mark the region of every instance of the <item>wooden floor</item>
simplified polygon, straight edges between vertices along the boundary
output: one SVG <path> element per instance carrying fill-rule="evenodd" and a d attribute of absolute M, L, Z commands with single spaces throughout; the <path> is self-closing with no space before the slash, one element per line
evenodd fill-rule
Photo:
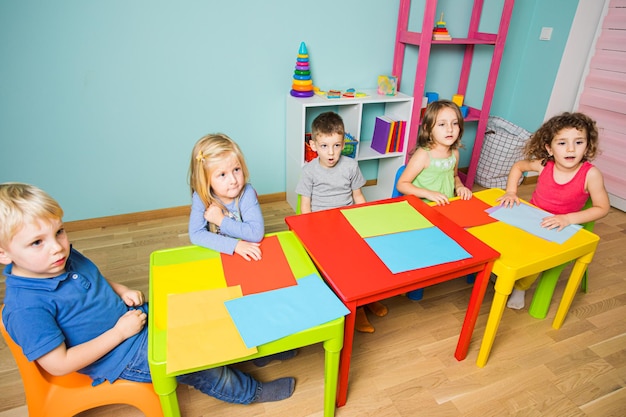
<path fill-rule="evenodd" d="M 400 295 L 386 301 L 390 311 L 386 318 L 371 317 L 377 331 L 373 334 L 356 333 L 355 337 L 347 405 L 336 410 L 336 417 L 376 416 L 381 417 L 410 416 L 626 416 L 626 267 L 624 254 L 626 245 L 626 213 L 612 208 L 607 217 L 596 223 L 595 232 L 601 236 L 600 246 L 589 270 L 589 293 L 577 295 L 562 328 L 557 331 L 550 326 L 564 285 L 561 281 L 547 319 L 535 320 L 525 310 L 515 311 L 506 308 L 488 364 L 481 370 L 475 363 L 493 293 L 493 286 L 488 288 L 466 360 L 458 363 L 453 356 L 471 288 L 462 278 L 428 288 L 422 301 L 415 303 Z M 148 256 L 154 250 L 190 244 L 187 233 L 187 218 L 183 216 L 107 228 L 74 232 L 69 235 L 74 246 L 97 263 L 107 278 L 147 291 L 148 281 Z M 301 349 L 297 358 L 260 369 L 248 364 L 239 365 L 261 380 L 291 375 L 297 378 L 296 390 L 292 398 L 281 402 L 246 406 L 226 404 L 181 385 L 178 392 L 182 415 L 188 417 L 215 416 L 322 416 L 323 386 L 323 349 L 321 345 Z M 27 416 L 21 380 L 6 345 L 0 341 L 0 417 Z M 294 213 L 285 202 L 263 204 L 268 232 L 286 229 L 283 217 Z M 125 406 L 109 406 L 81 414 L 92 417 L 128 417 L 141 415 L 136 409 Z M 521 196 L 528 197 L 533 186 L 523 186 Z M 4 280 L 0 284 L 0 297 L 4 298 Z"/>

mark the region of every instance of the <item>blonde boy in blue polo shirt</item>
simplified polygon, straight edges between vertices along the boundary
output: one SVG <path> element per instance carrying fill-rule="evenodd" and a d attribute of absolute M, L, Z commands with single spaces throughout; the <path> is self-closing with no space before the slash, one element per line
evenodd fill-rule
<path fill-rule="evenodd" d="M 113 382 L 118 378 L 142 382 L 152 382 L 147 357 L 147 307 L 143 294 L 120 284 L 107 281 L 92 262 L 70 246 L 62 221 L 63 211 L 56 201 L 43 191 L 31 185 L 16 183 L 0 184 L 0 263 L 5 264 L 6 290 L 2 319 L 9 334 L 21 348 L 28 359 L 36 362 L 51 375 L 62 375 L 77 371 L 91 377 L 96 384 L 106 381 Z M 295 383 L 294 378 L 283 378 L 267 383 L 261 383 L 248 374 L 231 367 L 219 367 L 177 377 L 177 380 L 223 401 L 241 404 L 281 400 L 291 396 Z"/>

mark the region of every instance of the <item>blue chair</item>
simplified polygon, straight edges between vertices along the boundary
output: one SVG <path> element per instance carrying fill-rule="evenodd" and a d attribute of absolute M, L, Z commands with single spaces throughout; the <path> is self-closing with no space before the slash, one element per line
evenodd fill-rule
<path fill-rule="evenodd" d="M 398 180 L 404 171 L 406 167 L 406 165 L 402 165 L 397 170 L 393 186 L 393 188 L 391 196 L 393 198 L 398 197 L 403 195 L 396 188 Z"/>

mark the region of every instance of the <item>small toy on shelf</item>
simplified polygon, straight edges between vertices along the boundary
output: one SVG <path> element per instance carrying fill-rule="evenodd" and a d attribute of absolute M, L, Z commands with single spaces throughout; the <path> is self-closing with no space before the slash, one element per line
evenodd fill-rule
<path fill-rule="evenodd" d="M 342 97 L 347 98 L 355 98 L 355 96 L 356 92 L 354 88 L 350 88 L 343 92 Z"/>
<path fill-rule="evenodd" d="M 446 23 L 443 19 L 444 15 L 442 11 L 440 20 L 436 23 L 435 27 L 433 30 L 433 40 L 439 40 L 448 41 L 452 40 L 452 39 L 446 27 Z"/>
<path fill-rule="evenodd" d="M 309 55 L 305 43 L 301 41 L 294 72 L 292 86 L 290 93 L 293 97 L 303 98 L 310 97 L 314 95 L 312 79 L 309 64 Z"/>
<path fill-rule="evenodd" d="M 346 99 L 363 98 L 368 96 L 368 94 L 362 91 L 358 91 L 354 88 L 349 88 L 344 91 L 335 89 L 331 89 L 327 91 L 322 90 L 317 86 L 313 86 L 313 91 L 314 95 L 328 99 L 333 100 Z"/>
<path fill-rule="evenodd" d="M 439 100 L 439 94 L 436 92 L 425 92 L 424 94 L 427 99 L 427 103 L 429 104 L 435 101 Z"/>
<path fill-rule="evenodd" d="M 305 153 L 304 158 L 305 156 L 305 162 L 308 162 L 314 159 L 318 156 L 317 152 L 313 150 L 312 149 L 310 145 L 311 135 L 311 133 L 305 133 Z"/>
<path fill-rule="evenodd" d="M 358 140 L 351 134 L 345 131 L 344 140 L 344 147 L 341 154 L 348 157 L 355 158 L 357 153 Z"/>
<path fill-rule="evenodd" d="M 378 94 L 382 95 L 395 96 L 397 92 L 397 77 L 388 75 L 378 75 Z"/>

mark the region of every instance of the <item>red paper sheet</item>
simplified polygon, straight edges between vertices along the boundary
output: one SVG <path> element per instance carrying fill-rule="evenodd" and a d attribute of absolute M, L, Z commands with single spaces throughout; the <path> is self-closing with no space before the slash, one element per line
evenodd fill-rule
<path fill-rule="evenodd" d="M 447 217 L 461 227 L 466 228 L 482 225 L 497 221 L 484 211 L 492 207 L 490 205 L 475 197 L 473 197 L 469 200 L 455 200 L 446 205 L 438 206 L 433 206 L 433 208 Z"/>
<path fill-rule="evenodd" d="M 291 286 L 297 284 L 279 241 L 275 235 L 269 237 L 265 237 L 261 243 L 262 259 L 257 261 L 252 260 L 248 261 L 239 255 L 235 254 L 231 255 L 221 254 L 222 264 L 226 281 L 228 286 L 240 285 L 242 290 L 243 295 L 247 295 Z"/>

